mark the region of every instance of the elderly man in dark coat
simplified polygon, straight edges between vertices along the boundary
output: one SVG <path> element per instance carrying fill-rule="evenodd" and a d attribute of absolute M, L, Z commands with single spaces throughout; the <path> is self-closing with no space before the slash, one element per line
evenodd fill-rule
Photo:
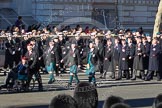
<path fill-rule="evenodd" d="M 142 78 L 144 81 L 145 76 L 144 75 L 144 70 L 143 72 L 144 68 L 143 65 L 143 61 L 144 47 L 142 43 L 141 42 L 141 37 L 137 37 L 136 42 L 137 40 L 137 43 L 135 49 L 135 54 L 133 64 L 133 74 L 131 80 L 136 80 L 137 69 L 138 71 L 139 69 Z"/>
<path fill-rule="evenodd" d="M 135 51 L 135 44 L 133 43 L 133 39 L 132 38 L 128 38 L 128 45 L 129 53 L 128 66 L 130 69 L 130 71 L 131 75 L 129 76 L 132 76 L 133 70 L 133 64 Z"/>
<path fill-rule="evenodd" d="M 117 81 L 118 80 L 122 79 L 122 71 L 125 72 L 126 76 L 126 79 L 129 79 L 130 77 L 128 65 L 128 60 L 129 54 L 128 45 L 126 44 L 126 40 L 122 39 L 122 47 L 120 51 L 119 64 L 119 68 L 118 77 Z"/>
<path fill-rule="evenodd" d="M 96 72 L 97 58 L 98 57 L 97 54 L 98 56 L 97 51 L 94 50 L 96 50 L 93 42 L 92 41 L 89 45 L 89 50 L 87 56 L 87 63 L 86 74 L 88 75 L 89 81 L 90 83 L 95 84 L 96 84 L 95 73 Z"/>
<path fill-rule="evenodd" d="M 28 61 L 29 72 L 29 76 L 28 83 L 27 83 L 29 87 L 29 85 L 33 75 L 35 75 L 36 79 L 38 82 L 38 87 L 39 91 L 42 91 L 43 89 L 42 81 L 41 76 L 39 71 L 38 73 L 38 53 L 37 52 L 33 50 L 33 46 L 31 43 L 27 45 L 27 50 L 28 50 L 25 55 L 28 59 L 27 63 Z"/>
<path fill-rule="evenodd" d="M 109 71 L 113 72 L 113 47 L 111 39 L 108 39 L 107 42 L 107 44 L 104 49 L 104 61 L 103 68 L 104 72 L 102 78 L 106 78 L 106 73 Z"/>
<path fill-rule="evenodd" d="M 159 61 L 160 47 L 158 43 L 157 45 L 157 40 L 155 37 L 152 42 L 151 48 L 150 49 L 149 64 L 149 71 L 146 78 L 144 79 L 147 80 L 147 81 L 152 79 L 154 74 L 153 73 L 155 70 L 157 73 L 157 80 L 160 81 L 161 77 L 160 79 L 159 66 Z"/>
<path fill-rule="evenodd" d="M 54 72 L 56 72 L 56 66 L 60 65 L 59 64 L 59 53 L 58 49 L 54 46 L 54 42 L 53 39 L 50 39 L 48 42 L 49 45 L 46 49 L 46 50 L 43 55 L 45 63 L 46 69 L 49 74 L 49 79 L 48 84 L 52 84 L 55 80 L 54 76 Z"/>
<path fill-rule="evenodd" d="M 144 49 L 143 62 L 144 70 L 146 70 L 148 72 L 149 59 L 150 49 L 150 44 L 144 36 L 142 40 L 143 41 Z"/>
<path fill-rule="evenodd" d="M 80 68 L 80 66 L 81 62 L 79 61 L 81 61 L 79 51 L 76 47 L 76 43 L 71 43 L 71 47 L 68 53 L 68 54 L 60 61 L 63 62 L 67 61 L 67 63 L 70 68 L 70 79 L 68 85 L 69 88 L 72 84 L 73 78 L 74 76 L 76 80 L 76 83 L 79 83 L 78 74 L 77 76 L 78 68 Z"/>
<path fill-rule="evenodd" d="M 120 40 L 118 37 L 115 37 L 114 42 L 113 56 L 113 65 L 114 71 L 113 72 L 112 79 L 117 78 L 118 80 L 118 76 L 116 76 L 116 71 L 119 67 L 119 60 L 121 47 Z M 118 72 L 119 74 L 119 71 Z"/>

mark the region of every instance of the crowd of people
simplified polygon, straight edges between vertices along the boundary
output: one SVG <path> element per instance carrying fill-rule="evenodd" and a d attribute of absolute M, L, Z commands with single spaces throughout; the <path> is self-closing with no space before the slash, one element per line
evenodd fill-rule
<path fill-rule="evenodd" d="M 54 97 L 51 101 L 49 105 L 49 108 L 65 108 L 63 107 L 70 108 L 98 108 L 99 103 L 97 90 L 95 86 L 88 82 L 80 82 L 76 87 L 73 94 L 73 97 L 69 95 L 65 94 L 60 94 Z M 104 108 L 133 108 L 127 103 L 126 103 L 125 99 L 124 99 L 121 97 L 113 95 L 109 95 L 105 100 L 103 104 L 104 105 L 99 107 Z M 159 94 L 154 100 L 152 107 L 153 108 L 162 108 L 162 94 Z"/>
<path fill-rule="evenodd" d="M 63 26 L 59 28 L 50 25 L 40 30 L 40 25 L 31 25 L 26 31 L 21 21 L 21 16 L 14 26 L 1 31 L 1 38 L 2 36 L 1 43 L 3 41 L 5 45 L 5 56 L 4 69 L 6 74 L 6 69 L 10 69 L 10 73 L 6 77 L 5 83 L 2 87 L 6 87 L 8 83 L 11 79 L 16 79 L 15 75 L 20 74 L 18 73 L 24 74 L 28 73 L 28 86 L 33 75 L 34 75 L 39 84 L 39 90 L 43 90 L 42 79 L 40 73 L 40 69 L 49 74 L 49 79 L 48 84 L 52 84 L 55 80 L 55 73 L 57 77 L 58 76 L 66 71 L 66 66 L 70 68 L 70 75 L 68 86 L 72 86 L 73 76 L 78 84 L 80 81 L 78 77 L 78 71 L 83 70 L 85 64 L 86 64 L 85 73 L 88 77 L 88 81 L 95 85 L 96 85 L 96 81 L 95 74 L 97 70 L 101 73 L 100 78 L 106 79 L 107 73 L 111 73 L 110 78 L 117 80 L 122 80 L 125 76 L 126 80 L 136 80 L 137 77 L 143 80 L 148 81 L 153 79 L 154 75 L 156 75 L 159 82 L 162 77 L 162 34 L 159 32 L 154 38 L 149 34 L 144 33 L 142 27 L 136 30 L 129 30 L 131 29 L 123 30 L 101 30 L 96 27 L 91 28 L 87 26 L 84 30 L 79 24 L 74 29 L 69 26 Z M 14 83 L 14 80 L 11 81 Z"/>

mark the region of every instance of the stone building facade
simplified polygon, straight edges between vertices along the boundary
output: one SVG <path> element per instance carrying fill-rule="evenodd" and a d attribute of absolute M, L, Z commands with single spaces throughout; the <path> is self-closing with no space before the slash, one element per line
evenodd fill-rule
<path fill-rule="evenodd" d="M 72 24 L 75 22 L 82 22 L 91 24 L 96 25 L 98 25 L 97 21 L 98 22 L 102 24 L 102 27 L 107 28 L 112 28 L 116 27 L 121 28 L 130 28 L 134 29 L 140 27 L 138 26 L 142 26 L 144 29 L 151 30 L 153 29 L 154 21 L 158 6 L 159 2 L 159 0 L 1 0 L 0 3 L 0 8 L 11 8 L 16 11 L 18 15 L 27 16 L 31 16 L 36 20 L 45 24 L 58 24 L 64 22 L 67 24 Z"/>

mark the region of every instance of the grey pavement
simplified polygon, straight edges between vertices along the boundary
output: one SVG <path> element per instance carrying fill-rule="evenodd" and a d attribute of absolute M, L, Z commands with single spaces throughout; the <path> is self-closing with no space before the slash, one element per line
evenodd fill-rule
<path fill-rule="evenodd" d="M 160 93 L 162 93 L 162 81 L 156 81 L 156 79 L 155 79 L 151 81 L 143 81 L 139 79 L 135 81 L 126 80 L 124 79 L 120 81 L 116 81 L 109 79 L 109 78 L 105 80 L 103 79 L 99 79 L 99 74 L 98 72 L 96 76 L 97 80 L 97 89 L 99 96 L 99 103 L 98 108 L 102 108 L 102 105 L 104 101 L 107 97 L 111 95 L 115 95 L 123 97 L 126 101 L 129 104 L 133 107 L 144 108 L 151 108 L 154 98 L 155 97 Z M 63 74 L 62 77 L 56 77 L 57 81 L 52 84 L 51 85 L 47 84 L 48 80 L 48 74 L 42 74 L 43 83 L 44 87 L 44 91 L 42 92 L 38 92 L 37 89 L 37 83 L 33 92 L 21 92 L 19 93 L 15 92 L 11 92 L 4 89 L 0 91 L 0 108 L 10 107 L 15 108 L 21 107 L 24 108 L 48 108 L 51 99 L 55 96 L 59 94 L 69 94 L 73 96 L 73 94 L 75 86 L 75 82 L 74 82 L 72 87 L 70 88 L 66 88 L 66 87 L 68 80 L 69 75 L 68 74 Z M 81 81 L 87 81 L 87 76 L 83 73 L 79 73 L 79 77 Z M 0 84 L 2 84 L 5 77 L 4 76 L 0 76 Z"/>

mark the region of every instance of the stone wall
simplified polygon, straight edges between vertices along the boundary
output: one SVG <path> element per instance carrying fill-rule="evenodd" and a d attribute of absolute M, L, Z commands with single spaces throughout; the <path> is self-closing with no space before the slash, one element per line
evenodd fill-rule
<path fill-rule="evenodd" d="M 17 15 L 26 16 L 31 16 L 32 14 L 32 4 L 31 0 L 13 0 L 13 4 L 14 10 L 19 14 Z"/>
<path fill-rule="evenodd" d="M 44 22 L 46 24 L 52 23 L 57 24 L 64 22 L 68 23 L 79 22 L 81 21 L 86 23 L 93 23 L 92 18 L 100 22 L 101 21 L 105 26 L 107 23 L 107 27 L 113 28 L 116 15 L 117 17 L 118 16 L 119 21 L 118 23 L 119 27 L 128 28 L 136 28 L 140 26 L 142 26 L 146 29 L 152 30 L 153 29 L 154 21 L 157 10 L 158 4 L 159 4 L 159 0 L 28 0 L 28 2 L 28 4 L 21 6 L 21 2 L 15 2 L 18 0 L 1 0 L 0 2 L 0 6 L 1 8 L 5 7 L 6 8 L 12 8 L 18 12 L 16 13 L 27 15 L 27 13 L 32 16 L 37 20 L 40 22 Z M 105 20 L 107 21 L 103 21 L 104 19 L 102 13 L 104 10 L 105 14 Z M 23 0 L 23 4 L 27 0 Z M 33 8 L 30 10 L 29 6 Z M 98 17 L 97 14 L 98 13 L 100 13 Z M 98 12 L 96 13 L 94 13 L 96 11 Z M 33 12 L 28 12 L 31 11 Z M 83 17 L 85 18 L 80 18 Z M 117 11 L 117 15 L 116 14 Z"/>
<path fill-rule="evenodd" d="M 72 18 L 79 17 L 86 17 L 90 18 L 92 14 L 92 0 L 60 0 L 33 0 L 32 2 L 33 6 L 32 11 L 33 9 L 33 14 L 35 17 L 37 19 L 42 22 L 49 23 L 51 22 L 58 23 L 65 21 Z M 76 21 L 76 22 L 81 20 L 82 19 L 78 18 L 74 20 Z M 91 20 L 87 20 L 88 23 Z M 68 20 L 71 21 L 73 20 Z"/>
<path fill-rule="evenodd" d="M 12 3 L 11 0 L 0 0 L 0 8 L 7 8 L 12 7 Z"/>
<path fill-rule="evenodd" d="M 159 0 L 118 0 L 118 10 L 119 20 L 124 27 L 129 28 L 139 28 L 137 27 L 141 26 L 145 29 L 152 30 L 154 25 L 154 22 L 158 6 L 159 2 Z"/>
<path fill-rule="evenodd" d="M 93 15 L 94 9 L 102 9 L 106 10 L 106 9 L 110 10 L 109 14 L 114 18 L 115 12 L 118 12 L 119 26 L 119 27 L 128 28 L 139 28 L 137 27 L 142 26 L 146 29 L 150 29 L 149 30 L 153 29 L 154 21 L 159 1 L 160 0 L 32 0 L 32 10 L 33 16 L 39 21 L 47 23 L 45 24 L 52 22 L 57 24 L 58 23 L 66 21 L 70 23 L 71 23 L 75 20 L 75 22 L 78 22 L 83 20 L 82 18 L 76 18 L 77 17 L 85 17 L 90 19 L 84 19 L 84 23 L 85 22 L 92 22 L 91 18 L 93 18 Z M 115 19 L 110 19 L 106 17 L 106 20 L 110 22 L 109 20 L 113 20 Z M 113 25 L 115 24 L 111 23 L 107 24 Z M 71 19 L 74 18 L 76 19 L 72 20 L 67 19 Z M 103 17 L 101 16 L 100 20 Z M 112 26 L 107 26 L 110 27 L 114 27 Z"/>

